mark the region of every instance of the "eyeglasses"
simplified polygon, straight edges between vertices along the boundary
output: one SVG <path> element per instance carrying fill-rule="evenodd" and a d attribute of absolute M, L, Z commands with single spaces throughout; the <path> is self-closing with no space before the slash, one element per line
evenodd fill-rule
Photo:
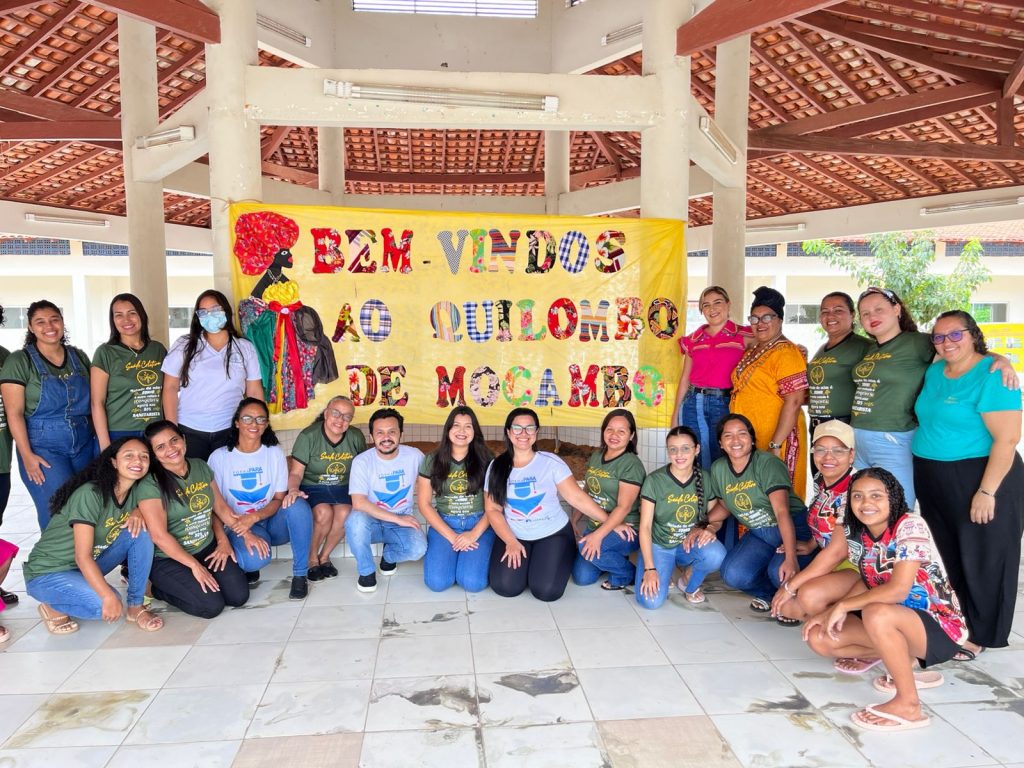
<path fill-rule="evenodd" d="M 883 288 L 875 286 L 869 286 L 865 291 L 860 294 L 858 301 L 862 300 L 866 297 L 873 294 L 877 294 L 882 296 L 892 304 L 897 304 L 898 300 L 895 293 L 893 291 Z"/>
<path fill-rule="evenodd" d="M 340 419 L 347 423 L 352 421 L 354 417 L 354 414 L 350 414 L 339 411 L 335 409 L 331 409 L 333 410 L 328 411 L 326 415 L 331 418 Z"/>
<path fill-rule="evenodd" d="M 694 446 L 686 445 L 680 446 L 671 446 L 667 447 L 667 453 L 669 456 L 678 455 L 686 455 L 692 453 L 694 450 Z"/>
<path fill-rule="evenodd" d="M 256 417 L 248 415 L 239 416 L 239 422 L 245 425 L 249 425 L 256 424 L 262 426 L 269 424 L 269 417 L 261 416 Z"/>
<path fill-rule="evenodd" d="M 953 342 L 958 342 L 962 340 L 965 334 L 970 332 L 966 329 L 959 329 L 943 334 L 932 334 L 930 338 L 932 343 L 935 345 L 941 344 L 947 339 Z"/>
<path fill-rule="evenodd" d="M 747 319 L 750 325 L 763 324 L 769 324 L 772 320 L 780 318 L 779 316 L 773 313 L 766 313 L 760 316 L 751 314 Z"/>
<path fill-rule="evenodd" d="M 520 435 L 525 432 L 528 435 L 533 435 L 537 432 L 538 428 L 536 425 L 522 425 L 514 424 L 510 426 L 510 431 L 515 435 Z"/>
<path fill-rule="evenodd" d="M 201 319 L 207 317 L 220 314 L 221 315 L 226 315 L 225 311 L 219 307 L 207 309 L 200 309 L 196 310 L 196 316 Z"/>
<path fill-rule="evenodd" d="M 817 446 L 812 449 L 812 454 L 816 457 L 823 457 L 830 454 L 835 457 L 840 458 L 847 456 L 851 452 L 850 448 L 841 446 L 837 447 L 831 447 Z"/>

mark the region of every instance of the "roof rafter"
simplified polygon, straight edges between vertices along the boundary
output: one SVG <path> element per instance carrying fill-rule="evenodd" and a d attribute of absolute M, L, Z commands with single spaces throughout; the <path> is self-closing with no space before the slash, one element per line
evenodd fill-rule
<path fill-rule="evenodd" d="M 98 50 L 117 36 L 117 24 L 112 24 L 102 32 L 96 35 L 87 43 L 81 44 L 79 49 L 58 65 L 38 82 L 33 84 L 27 91 L 28 95 L 36 96 L 42 94 L 56 82 L 63 78 L 67 77 L 69 71 L 73 69 L 76 65 Z"/>
<path fill-rule="evenodd" d="M 75 158 L 71 161 L 55 167 L 48 171 L 38 176 L 33 177 L 11 188 L 4 191 L 5 196 L 12 196 L 27 189 L 45 182 L 68 171 L 81 164 L 102 155 L 106 154 L 107 150 L 102 148 L 97 148 L 85 154 Z"/>
<path fill-rule="evenodd" d="M 925 4 L 912 0 L 885 0 L 885 4 L 891 7 L 898 7 L 908 10 L 977 25 L 1004 29 L 1024 33 L 1024 23 L 992 14 L 982 14 L 951 6 L 925 1 Z"/>
<path fill-rule="evenodd" d="M 780 174 L 794 182 L 810 189 L 816 194 L 829 199 L 839 205 L 844 205 L 847 201 L 835 194 L 825 189 L 794 172 L 780 165 L 769 163 L 765 158 L 758 161 L 760 165 L 768 171 Z"/>
<path fill-rule="evenodd" d="M 0 140 L 8 140 L 23 141 L 27 140 L 46 141 L 88 141 L 121 142 L 121 131 L 119 122 L 115 120 L 87 120 L 65 121 L 33 120 L 21 122 L 8 122 L 0 123 Z"/>
<path fill-rule="evenodd" d="M 763 27 L 796 17 L 835 4 L 839 0 L 717 0 L 677 29 L 677 55 L 686 56 Z"/>
<path fill-rule="evenodd" d="M 220 42 L 220 23 L 218 15 L 208 8 L 191 0 L 89 0 L 92 4 L 120 14 L 170 30 L 199 41 L 215 44 Z"/>
<path fill-rule="evenodd" d="M 5 74 L 20 63 L 23 57 L 27 55 L 41 42 L 46 39 L 56 30 L 61 27 L 68 18 L 78 10 L 77 4 L 71 3 L 20 42 L 14 49 L 4 56 L 5 61 L 0 67 L 0 74 Z"/>
<path fill-rule="evenodd" d="M 898 157 L 913 157 L 958 160 L 976 160 L 998 162 L 1024 162 L 1024 151 L 997 146 L 976 144 L 964 145 L 934 142 L 893 141 L 862 139 L 839 139 L 828 136 L 811 135 L 799 136 L 780 136 L 755 133 L 748 136 L 748 145 L 757 149 L 779 150 L 787 152 L 818 152 L 826 154 Z"/>

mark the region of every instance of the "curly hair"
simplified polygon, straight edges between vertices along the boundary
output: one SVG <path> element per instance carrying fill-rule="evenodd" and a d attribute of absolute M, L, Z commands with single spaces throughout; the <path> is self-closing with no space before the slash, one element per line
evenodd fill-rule
<path fill-rule="evenodd" d="M 977 322 L 970 313 L 963 310 L 952 310 L 941 313 L 936 319 L 935 324 L 944 319 L 949 318 L 957 318 L 962 322 L 969 333 L 973 342 L 973 348 L 978 354 L 987 355 L 988 349 L 984 335 Z"/>
<path fill-rule="evenodd" d="M 45 310 L 50 310 L 55 312 L 61 317 L 62 322 L 64 318 L 62 311 L 57 305 L 50 301 L 45 299 L 41 299 L 30 304 L 26 312 L 26 316 L 29 327 L 26 331 L 24 346 L 25 348 L 37 344 L 37 339 L 30 326 L 34 315 L 40 311 Z M 63 345 L 68 345 L 68 340 L 66 327 L 59 342 Z"/>
<path fill-rule="evenodd" d="M 94 484 L 100 492 L 103 505 L 108 504 L 113 499 L 118 476 L 117 470 L 114 466 L 114 460 L 121 449 L 129 442 L 138 442 L 149 450 L 147 443 L 140 438 L 128 436 L 120 438 L 114 441 L 81 471 L 70 478 L 54 493 L 49 502 L 49 511 L 51 517 L 59 513 L 68 502 L 75 491 L 89 483 Z"/>
<path fill-rule="evenodd" d="M 870 467 L 857 471 L 850 480 L 847 505 L 850 513 L 846 515 L 846 521 L 849 527 L 851 538 L 858 538 L 866 528 L 852 511 L 852 506 L 849 500 L 852 496 L 853 490 L 858 481 L 862 479 L 875 479 L 882 483 L 887 493 L 889 504 L 889 514 L 886 526 L 890 530 L 901 517 L 911 511 L 907 504 L 903 487 L 892 473 L 880 467 Z"/>
<path fill-rule="evenodd" d="M 232 417 L 229 429 L 227 448 L 230 452 L 238 446 L 240 433 L 237 424 L 243 409 L 251 405 L 257 405 L 262 408 L 264 415 L 268 418 L 268 422 L 260 440 L 261 445 L 270 447 L 279 445 L 279 440 L 269 422 L 269 409 L 263 400 L 251 397 L 246 397 L 241 400 Z"/>
<path fill-rule="evenodd" d="M 449 435 L 457 416 L 468 416 L 472 422 L 473 437 L 464 460 L 468 484 L 467 495 L 475 495 L 483 486 L 485 473 L 492 458 L 491 453 L 487 447 L 480 425 L 474 411 L 469 406 L 459 406 L 451 410 L 443 426 L 439 446 L 433 453 L 433 460 L 430 477 L 431 488 L 436 493 L 441 493 L 450 471 L 452 463 L 452 447 Z"/>

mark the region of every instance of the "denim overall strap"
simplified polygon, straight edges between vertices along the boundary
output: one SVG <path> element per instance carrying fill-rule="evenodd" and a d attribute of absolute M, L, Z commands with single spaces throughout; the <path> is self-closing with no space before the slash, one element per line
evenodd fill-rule
<path fill-rule="evenodd" d="M 70 356 L 71 372 L 65 379 L 51 373 L 35 345 L 28 345 L 26 350 L 40 377 L 40 398 L 36 410 L 27 420 L 30 433 L 48 429 L 66 430 L 70 443 L 67 447 L 69 453 L 76 453 L 91 436 L 88 418 L 90 411 L 90 397 L 89 382 L 83 371 L 81 363 L 73 349 L 69 347 L 65 348 L 65 354 Z"/>

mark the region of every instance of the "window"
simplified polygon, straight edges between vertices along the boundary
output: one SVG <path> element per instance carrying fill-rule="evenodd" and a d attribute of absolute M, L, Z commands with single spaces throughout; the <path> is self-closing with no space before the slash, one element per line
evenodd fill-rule
<path fill-rule="evenodd" d="M 709 250 L 707 249 L 700 250 L 688 252 L 687 257 L 690 258 L 707 258 L 709 255 Z"/>
<path fill-rule="evenodd" d="M 168 250 L 165 252 L 167 257 L 212 257 L 212 253 L 177 250 Z"/>
<path fill-rule="evenodd" d="M 8 329 L 24 329 L 28 328 L 27 307 L 3 306 L 4 322 L 3 328 Z"/>
<path fill-rule="evenodd" d="M 696 300 L 687 301 L 686 314 L 686 330 L 688 334 L 706 322 L 699 309 L 699 302 Z"/>
<path fill-rule="evenodd" d="M 865 242 L 845 241 L 829 241 L 857 257 L 865 257 L 869 258 L 873 256 L 869 243 Z M 815 257 L 804 252 L 802 246 L 802 242 L 791 242 L 787 244 L 787 257 L 791 258 L 798 257 Z"/>
<path fill-rule="evenodd" d="M 0 242 L 0 255 L 33 255 L 37 256 L 56 255 L 70 255 L 70 244 L 68 240 L 41 238 L 2 238 Z"/>
<path fill-rule="evenodd" d="M 777 252 L 776 245 L 772 244 L 767 245 L 749 246 L 745 247 L 745 257 L 755 257 L 772 258 L 776 256 Z"/>
<path fill-rule="evenodd" d="M 176 329 L 188 329 L 191 323 L 192 311 L 192 307 L 169 307 L 168 322 L 169 328 Z"/>
<path fill-rule="evenodd" d="M 981 323 L 1006 322 L 1007 312 L 1007 303 L 972 303 L 970 312 L 977 322 Z"/>
<path fill-rule="evenodd" d="M 1024 243 L 1018 242 L 982 242 L 983 257 L 1017 257 L 1024 256 Z M 950 241 L 946 243 L 946 256 L 952 258 L 959 258 L 962 254 L 966 241 Z"/>
<path fill-rule="evenodd" d="M 88 256 L 104 256 L 121 257 L 128 256 L 129 252 L 128 246 L 115 244 L 83 241 L 82 246 L 83 255 Z"/>
<path fill-rule="evenodd" d="M 353 0 L 352 6 L 354 11 L 363 12 L 452 15 L 498 17 L 511 18 L 536 18 L 538 14 L 538 0 Z"/>
<path fill-rule="evenodd" d="M 818 304 L 787 304 L 785 308 L 785 315 L 784 322 L 788 324 L 809 325 L 816 325 L 819 321 L 819 310 L 820 308 Z"/>

